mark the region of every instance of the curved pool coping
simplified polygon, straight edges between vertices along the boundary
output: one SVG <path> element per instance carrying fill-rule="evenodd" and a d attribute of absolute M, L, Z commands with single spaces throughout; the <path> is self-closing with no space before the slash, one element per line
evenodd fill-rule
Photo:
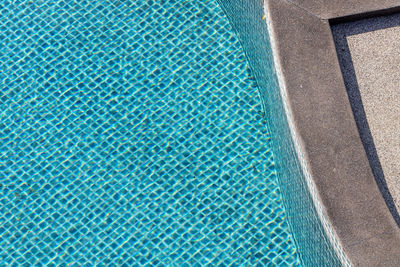
<path fill-rule="evenodd" d="M 387 14 L 400 11 L 400 2 L 396 0 L 384 0 L 379 2 L 374 0 L 365 0 L 361 3 L 357 0 L 264 0 L 266 4 L 278 68 L 280 72 L 286 96 L 288 111 L 293 123 L 295 143 L 299 144 L 300 153 L 310 174 L 322 211 L 339 242 L 338 247 L 341 248 L 354 266 L 397 266 L 400 262 L 400 230 L 388 208 L 376 182 L 360 137 L 347 94 L 332 35 L 330 24 L 368 17 Z"/>

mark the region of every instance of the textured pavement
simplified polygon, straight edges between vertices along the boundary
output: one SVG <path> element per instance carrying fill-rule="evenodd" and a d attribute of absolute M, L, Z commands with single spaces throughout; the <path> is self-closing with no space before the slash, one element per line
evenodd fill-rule
<path fill-rule="evenodd" d="M 397 210 L 400 210 L 400 88 L 400 13 L 395 15 L 366 19 L 354 22 L 336 25 L 333 30 L 345 81 L 362 139 L 366 148 L 373 171 L 384 192 L 384 197 L 389 198 L 389 203 L 392 202 Z"/>

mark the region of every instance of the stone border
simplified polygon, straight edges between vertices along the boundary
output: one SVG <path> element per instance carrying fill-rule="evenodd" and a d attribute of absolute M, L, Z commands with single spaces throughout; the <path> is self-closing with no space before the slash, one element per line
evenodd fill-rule
<path fill-rule="evenodd" d="M 369 0 L 265 0 L 268 12 L 268 16 L 277 57 L 277 64 L 281 72 L 289 111 L 288 116 L 293 118 L 296 140 L 303 156 L 325 216 L 328 221 L 348 258 L 356 266 L 400 266 L 400 230 L 393 218 L 376 183 L 356 125 L 339 64 L 333 39 L 330 24 L 400 11 L 400 0 L 385 0 L 381 1 Z"/>

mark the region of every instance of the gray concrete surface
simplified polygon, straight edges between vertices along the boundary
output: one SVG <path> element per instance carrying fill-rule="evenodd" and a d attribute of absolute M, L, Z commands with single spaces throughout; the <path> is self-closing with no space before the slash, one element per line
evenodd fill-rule
<path fill-rule="evenodd" d="M 375 14 L 383 14 L 392 12 L 396 10 L 399 11 L 400 0 L 286 0 L 291 3 L 292 3 L 307 12 L 313 15 L 322 19 L 328 19 L 349 18 L 351 19 L 363 16 L 367 13 L 371 12 Z"/>
<path fill-rule="evenodd" d="M 375 5 L 375 8 L 383 8 L 387 3 L 395 5 L 396 1 L 383 1 L 381 6 L 378 1 L 350 1 L 354 7 L 351 11 L 339 9 L 329 1 L 315 0 L 294 1 L 288 0 L 265 0 L 267 5 L 278 57 L 298 138 L 321 202 L 328 218 L 347 256 L 355 266 L 400 266 L 400 230 L 386 204 L 371 168 L 352 110 L 336 52 L 330 25 L 325 16 L 330 13 L 335 21 L 339 21 L 340 16 L 364 16 L 356 14 L 368 11 L 370 16 L 374 11 L 370 5 Z M 310 12 L 313 3 L 322 9 L 323 13 Z M 344 1 L 334 0 L 335 3 Z"/>
<path fill-rule="evenodd" d="M 344 78 L 355 117 L 374 174 L 387 203 L 399 224 L 400 220 L 398 213 L 400 209 L 400 13 L 395 15 L 372 18 L 348 23 L 339 24 L 332 27 L 339 58 Z"/>

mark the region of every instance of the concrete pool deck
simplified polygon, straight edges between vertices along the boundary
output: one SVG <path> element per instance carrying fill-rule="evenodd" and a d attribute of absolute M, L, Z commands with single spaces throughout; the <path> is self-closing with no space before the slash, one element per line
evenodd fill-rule
<path fill-rule="evenodd" d="M 350 101 L 365 149 L 375 177 L 388 205 L 398 224 L 400 224 L 400 218 L 398 212 L 400 208 L 400 186 L 399 182 L 400 174 L 400 13 L 388 16 L 382 16 L 334 25 L 332 29 L 342 71 L 349 96 Z"/>
<path fill-rule="evenodd" d="M 374 166 L 370 161 L 371 157 L 367 154 L 356 123 L 341 70 L 331 29 L 332 24 L 368 17 L 392 14 L 400 10 L 400 1 L 396 0 L 377 1 L 367 0 L 361 2 L 354 0 L 265 0 L 272 31 L 272 38 L 276 45 L 276 52 L 287 95 L 289 107 L 292 115 L 296 132 L 311 175 L 327 217 L 346 255 L 354 266 L 400 266 L 400 230 L 394 218 L 396 213 L 391 199 L 385 196 Z M 370 58 L 365 58 L 355 64 L 363 66 L 376 63 Z M 355 40 L 355 49 L 363 46 Z M 393 140 L 396 140 L 396 133 L 392 133 Z M 390 157 L 395 153 L 389 151 Z M 356 53 L 364 53 L 362 49 Z M 393 106 L 397 103 L 394 99 Z"/>

